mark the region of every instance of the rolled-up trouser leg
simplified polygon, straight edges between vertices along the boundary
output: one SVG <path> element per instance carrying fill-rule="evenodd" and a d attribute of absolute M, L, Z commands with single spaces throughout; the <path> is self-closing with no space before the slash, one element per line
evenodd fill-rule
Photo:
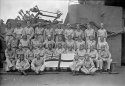
<path fill-rule="evenodd" d="M 73 71 L 75 70 L 76 62 L 74 62 L 68 67 Z"/>
<path fill-rule="evenodd" d="M 81 67 L 81 72 L 86 73 L 84 74 L 89 74 L 90 73 L 89 70 L 84 67 L 82 69 Z"/>
<path fill-rule="evenodd" d="M 101 58 L 99 61 L 99 66 L 101 70 L 103 66 L 103 60 Z"/>
<path fill-rule="evenodd" d="M 37 68 L 38 67 L 31 67 L 32 70 L 36 72 Z"/>
<path fill-rule="evenodd" d="M 13 69 L 14 71 L 16 68 L 16 60 L 14 60 L 12 61 Z"/>
<path fill-rule="evenodd" d="M 28 64 L 24 66 L 24 70 L 26 70 L 30 68 L 30 65 Z"/>
<path fill-rule="evenodd" d="M 71 70 L 72 72 L 73 70 L 73 65 L 70 65 L 69 67 Z"/>
<path fill-rule="evenodd" d="M 110 69 L 110 64 L 111 66 L 112 59 L 108 59 L 106 60 L 107 62 L 107 69 Z"/>
<path fill-rule="evenodd" d="M 11 69 L 9 68 L 14 66 L 13 65 L 9 59 L 7 57 L 6 62 L 7 64 L 5 70 L 8 71 Z"/>
<path fill-rule="evenodd" d="M 91 68 L 90 71 L 90 73 L 96 73 L 94 72 L 98 69 L 96 68 Z"/>
<path fill-rule="evenodd" d="M 95 59 L 94 60 L 96 63 L 97 68 L 99 68 L 99 60 Z"/>
<path fill-rule="evenodd" d="M 21 71 L 23 70 L 22 66 L 18 66 L 20 65 L 16 66 L 16 70 L 17 68 L 20 72 Z"/>
<path fill-rule="evenodd" d="M 37 66 L 39 67 L 31 67 L 31 69 L 37 73 L 39 73 L 41 66 Z"/>
<path fill-rule="evenodd" d="M 75 71 L 79 71 L 81 67 L 80 63 L 79 65 L 78 63 L 75 68 Z"/>
<path fill-rule="evenodd" d="M 40 69 L 40 71 L 44 71 L 45 67 L 45 65 L 42 65 Z"/>
<path fill-rule="evenodd" d="M 81 67 L 83 64 L 82 62 L 78 62 L 75 67 L 75 71 L 79 71 Z"/>
<path fill-rule="evenodd" d="M 40 69 L 40 67 L 36 67 L 35 70 L 36 73 L 39 73 Z"/>

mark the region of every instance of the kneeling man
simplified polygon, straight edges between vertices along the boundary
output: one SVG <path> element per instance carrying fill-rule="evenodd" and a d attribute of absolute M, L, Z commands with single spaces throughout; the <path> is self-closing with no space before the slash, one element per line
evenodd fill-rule
<path fill-rule="evenodd" d="M 36 58 L 34 58 L 31 64 L 31 68 L 34 72 L 35 71 L 36 74 L 40 74 L 40 72 L 44 71 L 45 67 L 44 62 L 44 55 L 40 56 L 41 55 L 37 55 Z"/>
<path fill-rule="evenodd" d="M 79 71 L 81 67 L 83 64 L 83 62 L 84 58 L 80 58 L 77 54 L 74 58 L 73 62 L 70 66 L 71 72 L 72 70 L 73 75 L 76 75 Z"/>
<path fill-rule="evenodd" d="M 16 60 L 15 56 L 15 52 L 14 49 L 12 49 L 9 45 L 5 51 L 6 60 L 6 64 L 5 69 L 6 71 L 15 70 Z"/>
<path fill-rule="evenodd" d="M 96 69 L 92 60 L 89 55 L 90 54 L 86 54 L 85 57 L 81 70 L 81 72 L 83 72 L 85 74 L 94 74 L 97 69 Z"/>
<path fill-rule="evenodd" d="M 18 71 L 20 72 L 24 75 L 27 75 L 26 72 L 27 69 L 29 69 L 30 65 L 28 61 L 24 56 L 24 54 L 21 54 L 19 57 L 19 58 L 16 63 L 16 69 L 20 70 Z"/>
<path fill-rule="evenodd" d="M 95 63 L 96 68 L 99 69 L 99 65 L 98 54 L 97 50 L 93 47 L 92 48 L 91 46 L 89 51 L 88 49 L 89 55 L 94 63 Z"/>
<path fill-rule="evenodd" d="M 78 72 L 83 64 L 84 58 L 84 57 L 87 52 L 84 45 L 81 45 L 78 49 L 77 48 L 76 55 L 74 59 L 73 64 L 71 68 L 71 70 L 72 70 L 76 71 L 74 73 L 75 75 L 77 71 Z"/>
<path fill-rule="evenodd" d="M 105 62 L 107 63 L 105 71 L 106 70 L 108 72 L 110 72 L 110 66 L 112 61 L 111 56 L 111 52 L 110 54 L 109 50 L 104 47 L 99 51 L 99 58 L 100 70 L 102 70 L 104 64 L 102 63 Z"/>

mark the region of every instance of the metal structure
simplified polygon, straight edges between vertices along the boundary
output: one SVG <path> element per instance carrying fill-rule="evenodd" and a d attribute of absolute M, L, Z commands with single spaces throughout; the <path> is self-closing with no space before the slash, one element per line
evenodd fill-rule
<path fill-rule="evenodd" d="M 41 10 L 40 11 L 37 5 L 36 6 L 30 9 L 30 11 L 38 13 L 42 16 L 51 17 L 55 19 L 53 20 L 55 20 L 61 17 L 62 14 L 61 11 L 57 10 L 57 12 L 56 13 L 47 11 Z M 43 12 L 47 13 L 56 14 L 56 16 L 48 15 L 43 14 Z"/>
<path fill-rule="evenodd" d="M 25 14 L 24 11 L 21 9 L 18 13 L 21 15 L 22 19 L 22 20 L 27 21 L 25 20 L 37 19 L 35 18 L 39 19 L 39 15 L 42 16 L 49 17 L 53 18 L 53 22 L 58 21 L 57 19 L 59 19 L 61 17 L 62 13 L 61 11 L 57 10 L 57 12 L 52 12 L 41 10 L 40 11 L 37 5 L 36 6 L 32 8 L 28 11 L 27 10 Z M 16 19 L 21 20 L 21 19 L 18 15 Z M 44 14 L 47 13 L 52 14 L 50 15 L 46 14 L 48 15 Z M 33 14 L 34 12 L 36 15 Z M 53 14 L 56 16 L 51 15 Z M 32 14 L 31 13 L 32 11 Z M 44 19 L 43 18 L 43 20 L 44 20 Z"/>

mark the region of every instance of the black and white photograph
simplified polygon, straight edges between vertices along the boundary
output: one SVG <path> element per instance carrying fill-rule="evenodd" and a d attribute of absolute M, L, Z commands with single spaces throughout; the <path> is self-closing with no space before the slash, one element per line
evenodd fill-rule
<path fill-rule="evenodd" d="M 125 86 L 125 0 L 0 0 L 0 86 Z"/>

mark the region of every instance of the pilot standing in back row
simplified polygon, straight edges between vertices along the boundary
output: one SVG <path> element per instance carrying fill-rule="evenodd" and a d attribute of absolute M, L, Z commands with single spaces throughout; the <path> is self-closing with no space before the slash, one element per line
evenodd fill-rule
<path fill-rule="evenodd" d="M 95 39 L 95 32 L 93 28 L 91 28 L 90 24 L 87 24 L 87 29 L 85 31 L 85 35 L 86 41 L 90 40 L 91 37 Z"/>
<path fill-rule="evenodd" d="M 98 33 L 97 31 L 98 42 L 102 41 L 100 39 L 102 36 L 106 42 L 107 34 L 107 32 L 105 28 L 104 29 L 104 25 L 105 24 L 101 23 L 101 27 L 98 31 Z"/>
<path fill-rule="evenodd" d="M 30 40 L 34 35 L 34 30 L 32 26 L 31 25 L 31 21 L 28 20 L 27 22 L 27 26 L 23 29 L 22 33 L 23 35 L 27 35 L 28 40 Z"/>

